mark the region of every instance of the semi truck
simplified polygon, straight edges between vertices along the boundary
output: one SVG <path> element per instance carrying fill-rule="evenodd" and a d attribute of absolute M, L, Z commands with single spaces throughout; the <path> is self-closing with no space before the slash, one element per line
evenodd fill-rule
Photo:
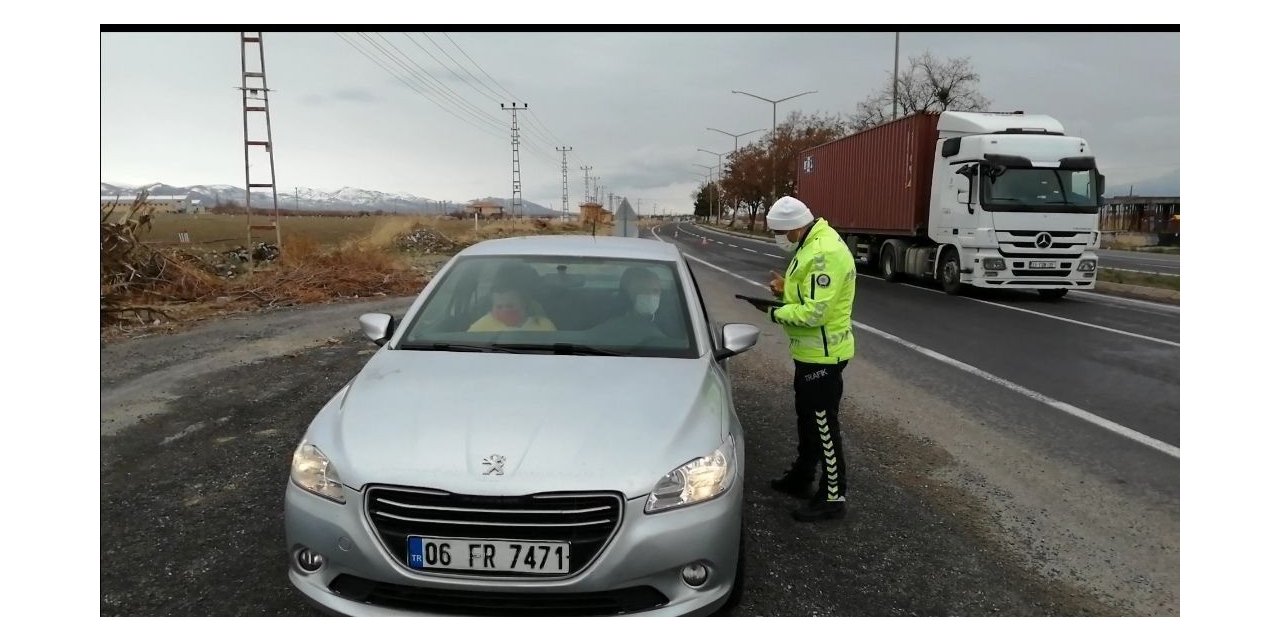
<path fill-rule="evenodd" d="M 1062 125 L 1053 117 L 1015 112 L 1003 113 L 947 111 L 909 115 L 803 151 L 797 158 L 796 196 L 843 235 L 856 256 L 890 282 L 908 276 L 937 280 L 948 294 L 959 294 L 967 287 L 1037 290 L 1045 298 L 1060 298 L 1072 289 L 1094 289 L 1099 241 L 1099 218 L 1105 181 L 1085 139 L 1066 135 Z"/>

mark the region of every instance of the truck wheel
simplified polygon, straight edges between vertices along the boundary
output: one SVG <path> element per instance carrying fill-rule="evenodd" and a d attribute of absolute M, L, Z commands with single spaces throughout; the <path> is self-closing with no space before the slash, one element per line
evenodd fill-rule
<path fill-rule="evenodd" d="M 963 288 L 963 284 L 961 280 L 961 268 L 959 258 L 957 252 L 952 248 L 946 248 L 944 252 L 941 270 L 941 276 L 942 286 L 945 292 L 950 295 L 956 295 L 960 294 Z"/>
<path fill-rule="evenodd" d="M 894 267 L 894 262 L 895 258 L 893 246 L 887 244 L 881 248 L 880 257 L 880 263 L 881 275 L 886 282 L 896 282 L 900 280 L 900 275 Z"/>
<path fill-rule="evenodd" d="M 1041 298 L 1048 300 L 1054 300 L 1062 298 L 1067 294 L 1068 290 L 1066 289 L 1039 289 L 1038 292 Z"/>

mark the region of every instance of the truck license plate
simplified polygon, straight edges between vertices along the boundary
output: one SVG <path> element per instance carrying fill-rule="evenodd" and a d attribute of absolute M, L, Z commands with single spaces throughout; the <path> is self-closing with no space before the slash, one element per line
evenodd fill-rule
<path fill-rule="evenodd" d="M 1050 269 L 1055 268 L 1057 262 L 1051 261 L 1030 261 L 1030 268 L 1035 269 Z"/>
<path fill-rule="evenodd" d="M 569 542 L 520 542 L 497 540 L 467 539 L 452 539 L 410 536 L 408 540 L 407 559 L 410 567 L 416 569 L 449 569 L 482 572 L 513 572 L 539 574 L 567 574 L 569 570 Z"/>

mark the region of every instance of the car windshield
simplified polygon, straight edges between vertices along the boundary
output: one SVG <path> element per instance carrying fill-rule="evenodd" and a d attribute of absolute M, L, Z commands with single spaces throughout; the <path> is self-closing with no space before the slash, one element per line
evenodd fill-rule
<path fill-rule="evenodd" d="M 1034 211 L 1096 213 L 1099 207 L 1096 186 L 1096 171 L 1046 168 L 1009 168 L 992 180 L 987 170 L 983 169 L 982 192 L 982 206 L 991 211 Z"/>
<path fill-rule="evenodd" d="M 411 319 L 397 348 L 427 350 L 486 351 L 572 355 L 636 356 L 693 358 L 698 356 L 685 297 L 673 262 L 626 259 L 547 256 L 464 256 L 446 270 L 417 314 Z"/>

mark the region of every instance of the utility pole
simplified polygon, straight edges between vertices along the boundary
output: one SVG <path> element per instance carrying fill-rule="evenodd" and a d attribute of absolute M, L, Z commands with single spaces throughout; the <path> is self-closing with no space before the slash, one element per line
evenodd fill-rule
<path fill-rule="evenodd" d="M 608 195 L 609 209 L 610 211 L 614 210 L 614 205 L 613 205 L 615 193 L 614 195 L 611 191 Z"/>
<path fill-rule="evenodd" d="M 731 93 L 740 94 L 759 99 L 766 102 L 770 102 L 773 107 L 773 121 L 771 133 L 770 154 L 769 152 L 770 160 L 771 202 L 777 200 L 776 187 L 776 159 L 777 151 L 776 128 L 776 115 L 777 105 L 782 102 L 808 94 L 817 93 L 817 91 L 809 91 L 798 94 L 777 100 L 773 100 L 745 92 L 733 90 Z"/>
<path fill-rule="evenodd" d="M 897 119 L 898 99 L 899 46 L 899 40 L 900 32 L 895 32 L 894 68 L 892 81 L 893 85 L 893 113 L 892 118 Z"/>
<path fill-rule="evenodd" d="M 518 106 L 513 102 L 509 108 L 502 102 L 501 108 L 512 112 L 513 185 L 512 214 L 517 219 L 521 218 L 521 190 L 519 156 L 519 142 L 518 111 L 528 109 L 526 102 L 522 106 Z"/>
<path fill-rule="evenodd" d="M 241 89 L 244 130 L 246 197 L 246 220 L 249 261 L 249 270 L 253 271 L 253 231 L 258 230 L 274 230 L 276 248 L 282 251 L 279 223 L 278 195 L 276 185 L 273 149 L 269 111 L 268 92 L 265 75 L 265 55 L 263 49 L 261 32 L 240 32 L 242 75 Z M 252 218 L 252 191 L 256 188 L 270 188 L 272 199 L 272 216 L 270 224 L 254 225 Z M 250 174 L 250 149 L 255 146 L 262 147 L 266 153 L 270 170 L 269 182 L 254 182 Z M 265 120 L 265 140 L 250 140 L 250 113 L 261 113 Z M 258 56 L 257 71 L 250 71 L 249 56 L 247 50 L 252 45 L 256 45 Z"/>
<path fill-rule="evenodd" d="M 593 191 L 593 198 L 592 202 L 600 204 L 600 197 L 599 176 L 592 177 Z"/>
<path fill-rule="evenodd" d="M 561 152 L 562 156 L 562 213 L 561 222 L 567 220 L 568 214 L 567 210 L 568 198 L 567 157 L 567 152 L 572 150 L 572 147 L 557 147 L 557 151 Z"/>
<path fill-rule="evenodd" d="M 299 194 L 299 189 L 295 186 L 295 211 L 300 213 Z"/>
<path fill-rule="evenodd" d="M 588 203 L 591 202 L 591 193 L 590 182 L 591 184 L 590 172 L 593 167 L 587 166 L 579 167 L 584 173 L 584 203 Z"/>

